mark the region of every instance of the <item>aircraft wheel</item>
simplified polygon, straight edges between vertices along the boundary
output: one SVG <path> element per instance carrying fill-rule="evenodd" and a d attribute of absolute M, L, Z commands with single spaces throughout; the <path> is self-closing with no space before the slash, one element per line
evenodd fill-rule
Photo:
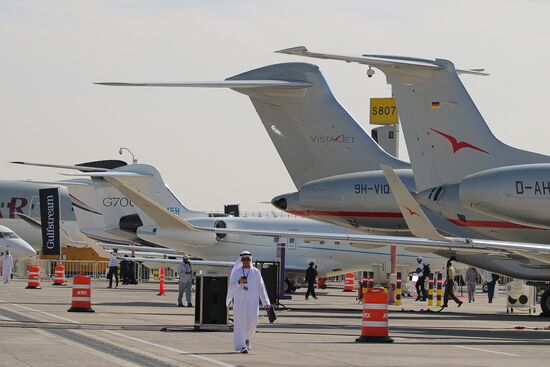
<path fill-rule="evenodd" d="M 547 289 L 543 294 L 541 298 L 541 304 L 542 312 L 545 317 L 550 317 L 550 289 Z"/>

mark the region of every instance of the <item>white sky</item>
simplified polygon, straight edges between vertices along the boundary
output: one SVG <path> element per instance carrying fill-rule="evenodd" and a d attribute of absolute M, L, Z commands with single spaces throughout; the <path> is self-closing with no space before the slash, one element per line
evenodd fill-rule
<path fill-rule="evenodd" d="M 159 169 L 167 183 L 189 208 L 221 210 L 224 203 L 241 203 L 241 210 L 271 210 L 271 206 L 260 203 L 295 189 L 248 98 L 229 90 L 157 88 L 115 88 L 92 85 L 93 81 L 176 81 L 219 80 L 255 68 L 278 62 L 303 61 L 319 65 L 335 95 L 351 114 L 367 128 L 369 97 L 389 96 L 390 90 L 380 72 L 368 80 L 363 66 L 274 54 L 275 50 L 303 44 L 312 50 L 359 55 L 364 53 L 393 54 L 430 58 L 438 57 L 450 59 L 461 68 L 485 68 L 493 75 L 487 78 L 465 76 L 462 80 L 496 136 L 508 144 L 550 155 L 549 130 L 543 108 L 547 101 L 550 76 L 545 71 L 549 56 L 550 4 L 544 1 L 318 1 L 155 1 L 151 0 L 83 1 L 17 1 L 1 0 L 0 5 L 0 118 L 2 129 L 1 179 L 59 180 L 58 170 L 10 165 L 7 161 L 16 160 L 69 164 L 101 159 L 119 159 L 118 147 L 129 146 L 141 163 L 153 164 Z M 408 158 L 402 145 L 402 158 Z"/>

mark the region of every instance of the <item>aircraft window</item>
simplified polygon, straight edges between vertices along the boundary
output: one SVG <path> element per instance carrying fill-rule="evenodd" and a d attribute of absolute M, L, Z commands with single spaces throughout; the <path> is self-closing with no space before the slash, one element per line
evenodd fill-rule
<path fill-rule="evenodd" d="M 18 238 L 18 237 L 15 233 L 11 232 L 2 232 L 3 238 Z"/>
<path fill-rule="evenodd" d="M 321 246 L 322 245 L 325 244 L 325 241 L 320 241 Z"/>
<path fill-rule="evenodd" d="M 308 240 L 304 240 L 304 243 L 308 244 L 311 242 Z"/>
<path fill-rule="evenodd" d="M 35 206 L 35 204 L 32 204 L 31 206 L 31 210 L 33 210 Z"/>
<path fill-rule="evenodd" d="M 4 203 L 3 201 L 0 205 L 0 208 L 3 208 L 4 207 Z"/>
<path fill-rule="evenodd" d="M 339 241 L 335 241 L 334 244 L 336 245 L 340 245 L 340 242 Z"/>
<path fill-rule="evenodd" d="M 0 238 L 4 238 L 3 234 L 2 233 L 1 231 L 0 233 Z"/>
<path fill-rule="evenodd" d="M 10 203 L 7 203 L 7 206 L 5 207 L 10 208 Z"/>

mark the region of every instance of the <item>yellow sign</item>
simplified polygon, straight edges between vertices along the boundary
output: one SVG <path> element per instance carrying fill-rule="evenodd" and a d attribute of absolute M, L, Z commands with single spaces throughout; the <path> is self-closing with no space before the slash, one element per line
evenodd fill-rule
<path fill-rule="evenodd" d="M 398 116 L 396 102 L 395 98 L 370 98 L 370 123 L 376 125 L 385 125 L 394 124 L 398 123 Z"/>

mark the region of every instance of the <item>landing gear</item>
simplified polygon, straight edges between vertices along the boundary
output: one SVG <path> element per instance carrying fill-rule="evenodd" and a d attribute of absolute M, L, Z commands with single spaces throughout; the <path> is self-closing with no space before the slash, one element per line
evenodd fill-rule
<path fill-rule="evenodd" d="M 550 289 L 546 289 L 541 298 L 541 305 L 543 316 L 548 317 L 550 317 Z"/>

